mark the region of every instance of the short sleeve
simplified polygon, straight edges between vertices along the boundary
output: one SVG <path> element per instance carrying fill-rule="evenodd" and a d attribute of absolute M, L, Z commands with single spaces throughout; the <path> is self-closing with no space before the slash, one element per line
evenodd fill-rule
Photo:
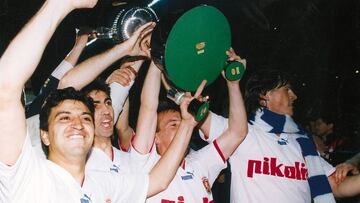
<path fill-rule="evenodd" d="M 36 164 L 37 158 L 31 145 L 29 135 L 27 135 L 25 139 L 21 154 L 16 162 L 13 166 L 9 166 L 1 162 L 0 163 L 0 202 L 8 202 L 2 200 L 8 200 L 11 194 L 13 194 L 16 189 L 22 186 L 27 183 L 29 178 L 29 174 L 31 174 L 31 170 L 36 170 Z"/>
<path fill-rule="evenodd" d="M 202 177 L 207 177 L 209 181 L 210 185 L 212 185 L 214 181 L 215 181 L 222 169 L 226 168 L 227 164 L 226 160 L 224 160 L 224 157 L 220 149 L 217 145 L 216 139 L 213 143 L 209 144 L 201 149 L 197 151 L 192 151 L 186 158 L 186 164 L 188 164 L 194 169 L 196 173 Z"/>
<path fill-rule="evenodd" d="M 211 119 L 210 128 L 209 137 L 205 137 L 205 136 L 199 129 L 199 134 L 202 139 L 210 143 L 219 137 L 228 127 L 228 119 L 211 112 L 210 117 L 211 115 Z"/>
<path fill-rule="evenodd" d="M 139 171 L 146 172 L 146 173 L 150 172 L 154 165 L 156 164 L 160 157 L 157 155 L 156 148 L 154 147 L 152 147 L 152 149 L 149 153 L 145 154 L 143 154 L 139 153 L 136 149 L 131 146 L 130 153 L 130 164 L 132 171 Z"/>

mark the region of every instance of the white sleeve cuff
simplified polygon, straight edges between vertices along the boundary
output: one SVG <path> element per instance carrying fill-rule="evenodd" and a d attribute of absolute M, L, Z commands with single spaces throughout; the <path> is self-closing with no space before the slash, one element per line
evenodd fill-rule
<path fill-rule="evenodd" d="M 202 139 L 207 142 L 210 143 L 212 142 L 220 136 L 228 127 L 228 119 L 218 115 L 212 112 L 210 112 L 211 120 L 210 125 L 210 129 L 208 137 L 204 137 L 206 136 L 199 130 L 199 134 Z"/>
<path fill-rule="evenodd" d="M 114 122 L 116 122 L 123 108 L 123 106 L 129 93 L 130 88 L 131 88 L 134 83 L 134 81 L 132 81 L 129 85 L 125 87 L 118 83 L 114 82 L 109 85 L 111 90 L 111 94 L 112 104 L 114 111 Z"/>
<path fill-rule="evenodd" d="M 73 68 L 73 65 L 65 60 L 63 60 L 52 73 L 51 75 L 56 78 L 60 80 L 61 80 L 66 73 L 71 69 Z"/>

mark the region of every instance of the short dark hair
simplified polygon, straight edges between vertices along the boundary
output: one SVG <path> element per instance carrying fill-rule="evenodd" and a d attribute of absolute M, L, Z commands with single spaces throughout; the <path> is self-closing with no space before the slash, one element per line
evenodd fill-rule
<path fill-rule="evenodd" d="M 261 95 L 265 95 L 268 91 L 285 86 L 291 84 L 291 79 L 289 74 L 275 69 L 263 69 L 254 73 L 250 77 L 247 82 L 245 86 L 245 103 L 247 114 L 249 115 L 254 113 L 261 107 L 260 102 L 262 100 Z"/>
<path fill-rule="evenodd" d="M 162 113 L 174 111 L 172 112 L 179 112 L 179 113 L 181 112 L 180 109 L 179 105 L 178 105 L 171 101 L 160 101 L 158 106 L 157 113 L 158 115 Z M 158 133 L 159 129 L 159 125 L 158 127 L 159 122 L 157 122 L 156 132 L 157 131 Z"/>
<path fill-rule="evenodd" d="M 62 102 L 66 100 L 73 100 L 81 102 L 88 108 L 90 112 L 92 117 L 94 118 L 94 107 L 92 99 L 86 96 L 83 92 L 75 90 L 73 87 L 67 87 L 69 88 L 55 90 L 51 92 L 44 102 L 44 103 L 41 108 L 40 115 L 40 129 L 44 131 L 48 131 L 49 129 L 48 130 L 49 125 L 48 120 L 52 109 L 57 106 Z M 47 156 L 48 154 L 48 146 L 47 146 L 42 143 L 42 146 L 44 151 Z"/>
<path fill-rule="evenodd" d="M 82 92 L 87 95 L 91 92 L 94 91 L 100 91 L 105 92 L 109 97 L 111 92 L 109 85 L 105 83 L 105 81 L 101 79 L 97 79 L 95 80 L 83 88 L 82 87 Z"/>

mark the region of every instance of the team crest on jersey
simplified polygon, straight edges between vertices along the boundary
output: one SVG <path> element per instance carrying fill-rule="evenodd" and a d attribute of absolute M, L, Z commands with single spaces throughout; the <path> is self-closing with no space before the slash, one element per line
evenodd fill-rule
<path fill-rule="evenodd" d="M 210 184 L 207 177 L 202 177 L 202 182 L 206 191 L 209 193 L 211 193 L 211 189 Z"/>

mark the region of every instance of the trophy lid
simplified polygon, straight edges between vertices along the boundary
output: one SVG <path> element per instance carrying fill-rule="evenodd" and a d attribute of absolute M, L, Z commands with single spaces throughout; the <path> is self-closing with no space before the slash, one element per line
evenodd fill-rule
<path fill-rule="evenodd" d="M 224 67 L 228 58 L 225 52 L 231 47 L 231 35 L 229 23 L 224 15 L 217 9 L 211 6 L 202 5 L 192 9 L 183 14 L 176 22 L 172 28 L 167 39 L 165 47 L 165 67 L 167 75 L 173 84 L 186 91 L 195 91 L 203 79 L 207 79 L 207 85 L 212 83 L 220 74 Z"/>

